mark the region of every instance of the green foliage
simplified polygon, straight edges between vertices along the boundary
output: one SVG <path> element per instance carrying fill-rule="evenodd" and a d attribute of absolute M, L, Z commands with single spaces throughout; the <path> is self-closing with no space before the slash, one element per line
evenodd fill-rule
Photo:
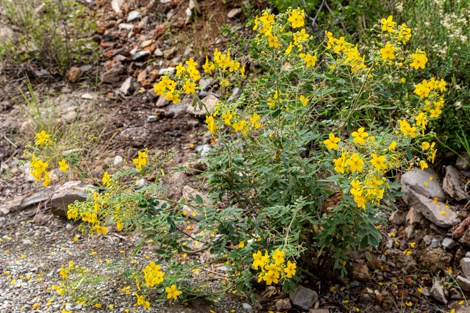
<path fill-rule="evenodd" d="M 43 1 L 29 0 L 21 1 L 1 0 L 0 4 L 5 8 L 8 21 L 13 27 L 15 33 L 4 42 L 0 55 L 5 61 L 15 64 L 29 63 L 37 67 L 46 69 L 53 73 L 63 74 L 72 65 L 94 62 L 94 52 L 96 44 L 91 41 L 90 37 L 95 28 L 94 24 L 88 17 L 85 7 L 73 0 L 49 0 Z"/>

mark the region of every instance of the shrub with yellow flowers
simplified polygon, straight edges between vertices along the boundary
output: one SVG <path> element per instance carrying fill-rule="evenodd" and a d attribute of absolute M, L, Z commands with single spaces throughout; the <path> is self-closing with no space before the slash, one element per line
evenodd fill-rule
<path fill-rule="evenodd" d="M 436 145 L 429 123 L 441 115 L 446 89 L 446 81 L 431 77 L 412 83 L 429 61 L 424 50 L 409 51 L 406 46 L 412 38 L 412 30 L 404 24 L 398 26 L 392 16 L 382 19 L 371 31 L 374 40 L 353 44 L 327 31 L 320 42 L 308 32 L 302 9 L 292 9 L 276 16 L 267 11 L 255 19 L 253 28 L 257 33 L 242 61 L 238 61 L 231 50 L 224 52 L 217 50 L 201 64 L 192 59 L 178 65 L 174 74 L 165 75 L 154 85 L 155 93 L 175 103 L 191 96 L 195 105 L 204 106 L 198 97 L 200 78 L 212 78 L 218 87 L 218 101 L 213 111 L 207 107 L 206 123 L 212 135 L 212 149 L 207 156 L 207 180 L 212 198 L 207 202 L 199 195 L 188 201 L 175 202 L 165 196 L 164 187 L 160 182 L 164 157 L 151 157 L 149 151 L 139 151 L 133 169 L 103 174 L 101 192 L 91 191 L 87 201 L 74 203 L 67 211 L 69 220 L 82 221 L 82 230 L 102 236 L 110 230 L 133 232 L 143 235 L 140 244 L 154 245 L 162 258 L 131 274 L 136 286 L 136 304 L 149 308 L 152 291 L 162 301 L 183 299 L 200 294 L 208 295 L 204 278 L 198 285 L 193 278 L 209 266 L 187 255 L 193 251 L 209 251 L 214 262 L 223 262 L 228 269 L 226 279 L 214 295 L 231 291 L 250 293 L 256 284 L 271 285 L 278 284 L 291 290 L 299 280 L 302 267 L 320 265 L 345 271 L 347 261 L 357 253 L 377 246 L 382 238 L 377 226 L 385 219 L 387 208 L 384 203 L 393 204 L 397 184 L 392 181 L 397 172 L 415 166 L 425 169 L 435 161 Z M 130 181 L 147 174 L 153 175 L 153 182 L 143 187 L 133 185 Z M 37 163 L 37 176 L 43 180 L 47 164 Z M 316 264 L 302 262 L 302 256 L 315 256 Z M 182 206 L 189 206 L 195 213 L 188 216 Z M 236 86 L 242 91 L 238 96 L 230 91 Z M 198 229 L 197 233 L 188 232 L 192 224 Z M 302 274 L 311 275 L 307 268 Z"/>

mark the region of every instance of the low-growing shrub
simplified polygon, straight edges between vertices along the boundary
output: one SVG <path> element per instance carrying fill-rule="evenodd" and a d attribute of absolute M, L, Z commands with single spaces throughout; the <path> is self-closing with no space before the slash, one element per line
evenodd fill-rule
<path fill-rule="evenodd" d="M 302 277 L 314 278 L 332 269 L 346 273 L 348 260 L 377 246 L 381 241 L 380 225 L 395 197 L 395 173 L 415 165 L 423 169 L 435 161 L 436 149 L 429 123 L 441 116 L 447 85 L 445 81 L 434 77 L 427 77 L 414 84 L 413 78 L 427 67 L 428 59 L 425 50 L 407 49 L 413 33 L 405 24 L 398 25 L 391 16 L 382 19 L 371 30 L 375 37 L 365 43 L 351 43 L 342 37 L 327 31 L 322 43 L 318 45 L 306 30 L 303 9 L 290 10 L 276 16 L 266 11 L 254 21 L 255 36 L 244 64 L 234 58 L 231 51 L 216 51 L 200 66 L 193 58 L 177 65 L 174 75 L 164 76 L 154 87 L 155 93 L 176 104 L 186 97 L 193 97 L 193 105 L 204 107 L 197 95 L 198 81 L 203 77 L 212 77 L 220 97 L 215 108 L 207 108 L 206 122 L 212 135 L 212 149 L 204 159 L 208 165 L 206 173 L 211 199 L 198 195 L 175 202 L 166 197 L 160 178 L 162 158 L 149 156 L 150 151 L 140 151 L 133 161 L 135 168 L 103 174 L 101 187 L 103 192 L 92 192 L 87 201 L 72 204 L 67 211 L 69 220 L 82 221 L 81 230 L 95 234 L 106 234 L 112 227 L 119 231 L 137 232 L 142 235 L 141 244 L 154 244 L 162 259 L 151 261 L 146 267 L 134 271 L 137 305 L 149 306 L 148 297 L 154 293 L 160 301 L 186 299 L 197 295 L 222 294 L 232 290 L 249 294 L 259 285 L 281 284 L 285 290 L 291 290 Z M 207 288 L 207 281 L 193 278 L 212 264 L 223 262 L 228 271 L 220 286 L 211 292 Z M 39 166 L 32 166 L 38 179 L 46 182 L 46 167 L 35 158 Z M 210 251 L 211 262 L 188 257 L 189 252 Z M 142 175 L 150 175 L 154 182 L 142 188 L 132 183 Z M 49 140 L 39 132 L 37 144 Z M 238 97 L 232 92 L 236 86 L 242 90 Z"/>

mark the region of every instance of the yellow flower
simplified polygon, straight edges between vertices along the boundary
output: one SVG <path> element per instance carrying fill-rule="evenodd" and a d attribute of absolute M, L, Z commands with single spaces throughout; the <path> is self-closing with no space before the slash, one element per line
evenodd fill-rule
<path fill-rule="evenodd" d="M 422 150 L 426 151 L 427 150 L 430 148 L 430 143 L 426 141 L 422 142 Z"/>
<path fill-rule="evenodd" d="M 276 265 L 279 265 L 284 263 L 285 262 L 284 258 L 285 252 L 279 249 L 276 249 L 273 254 L 272 257 L 272 258 L 275 262 Z"/>
<path fill-rule="evenodd" d="M 137 158 L 132 160 L 135 165 L 137 170 L 141 171 L 144 165 L 146 165 L 148 161 L 147 162 L 148 157 L 145 151 L 140 151 L 138 152 L 138 156 Z"/>
<path fill-rule="evenodd" d="M 189 95 L 189 94 L 193 94 L 195 93 L 195 89 L 196 85 L 195 83 L 190 81 L 191 80 L 186 80 L 184 85 L 183 88 L 185 89 L 185 93 Z"/>
<path fill-rule="evenodd" d="M 256 113 L 254 113 L 250 119 L 251 125 L 256 129 L 257 129 L 261 128 L 261 124 L 262 123 L 258 122 L 261 117 Z"/>
<path fill-rule="evenodd" d="M 183 293 L 179 290 L 178 290 L 176 285 L 174 284 L 173 283 L 170 287 L 166 287 L 165 290 L 167 293 L 167 299 L 170 299 L 177 300 L 178 296 L 179 296 Z"/>
<path fill-rule="evenodd" d="M 304 10 L 300 9 L 296 9 L 289 12 L 290 16 L 289 16 L 288 20 L 291 24 L 292 28 L 299 28 L 304 26 L 304 14 L 305 16 Z"/>
<path fill-rule="evenodd" d="M 69 167 L 66 161 L 64 160 L 66 159 L 62 159 L 62 160 L 58 162 L 59 168 L 60 171 L 65 173 Z"/>
<path fill-rule="evenodd" d="M 268 37 L 268 41 L 269 47 L 274 48 L 280 48 L 280 46 L 278 38 L 272 35 L 269 35 Z"/>
<path fill-rule="evenodd" d="M 313 55 L 313 56 L 310 54 L 302 54 L 304 53 L 298 55 L 300 56 L 298 57 L 302 58 L 305 63 L 307 68 L 309 68 L 313 66 L 315 66 L 316 63 L 318 58 L 317 54 Z"/>
<path fill-rule="evenodd" d="M 338 150 L 339 147 L 338 144 L 339 143 L 341 139 L 336 137 L 334 137 L 336 136 L 332 133 L 329 134 L 329 139 L 328 139 L 322 142 L 327 146 L 328 151 L 329 150 Z"/>
<path fill-rule="evenodd" d="M 393 17 L 390 15 L 387 19 L 383 18 L 381 20 L 382 28 L 381 26 L 382 31 L 386 31 L 392 33 L 393 33 L 393 28 L 394 28 L 396 24 L 393 20 Z"/>
<path fill-rule="evenodd" d="M 214 116 L 213 115 L 210 115 L 206 116 L 206 123 L 208 126 L 209 131 L 214 135 L 217 129 L 215 122 Z"/>
<path fill-rule="evenodd" d="M 265 265 L 269 262 L 269 256 L 266 250 L 264 257 L 261 251 L 257 251 L 256 253 L 252 254 L 254 260 L 252 265 L 255 270 L 258 270 L 259 268 L 263 269 Z"/>
<path fill-rule="evenodd" d="M 364 128 L 362 127 L 358 129 L 357 132 L 353 132 L 352 135 L 354 139 L 353 138 L 353 142 L 357 144 L 364 145 L 365 143 L 365 138 L 369 137 L 368 136 L 368 133 L 364 131 Z"/>
<path fill-rule="evenodd" d="M 185 68 L 183 64 L 181 63 L 179 63 L 176 67 L 176 75 L 178 76 L 182 76 L 180 75 L 184 74 L 185 70 Z"/>
<path fill-rule="evenodd" d="M 50 139 L 50 136 L 46 131 L 42 130 L 41 132 L 37 133 L 36 134 L 36 138 L 35 143 L 40 146 L 43 145 L 48 145 L 50 142 L 49 137 Z"/>
<path fill-rule="evenodd" d="M 214 63 L 213 63 L 209 61 L 207 55 L 206 57 L 206 61 L 204 65 L 202 66 L 205 73 L 210 74 L 212 74 L 212 72 L 215 68 L 215 67 Z"/>
<path fill-rule="evenodd" d="M 428 168 L 428 165 L 424 160 L 420 160 L 419 165 L 422 171 L 423 170 L 425 169 Z"/>
<path fill-rule="evenodd" d="M 405 44 L 408 42 L 411 37 L 411 29 L 406 26 L 406 24 L 402 24 L 399 29 L 399 31 L 397 39 L 400 41 L 402 41 L 403 44 Z"/>
<path fill-rule="evenodd" d="M 409 65 L 417 70 L 419 68 L 424 69 L 427 62 L 428 62 L 428 58 L 427 57 L 426 52 L 421 51 L 417 50 L 416 53 L 415 53 L 411 55 L 412 63 Z"/>
<path fill-rule="evenodd" d="M 293 47 L 292 43 L 291 42 L 285 52 L 286 57 L 287 56 L 291 54 Z"/>
<path fill-rule="evenodd" d="M 362 172 L 363 170 L 363 166 L 364 162 L 360 156 L 356 153 L 352 154 L 351 158 L 346 161 L 346 165 L 349 165 L 349 170 L 352 172 Z"/>
<path fill-rule="evenodd" d="M 107 171 L 105 171 L 103 175 L 101 182 L 102 180 L 102 182 L 105 186 L 109 186 L 109 184 L 111 181 L 111 177 Z"/>
<path fill-rule="evenodd" d="M 307 106 L 308 104 L 309 99 L 303 95 L 300 95 L 299 99 L 300 103 L 304 106 Z"/>
<path fill-rule="evenodd" d="M 225 112 L 225 113 L 221 115 L 222 119 L 224 119 L 224 124 L 226 125 L 230 125 L 231 121 L 231 120 L 233 116 L 230 111 L 229 111 Z"/>
<path fill-rule="evenodd" d="M 385 156 L 378 156 L 374 153 L 372 153 L 371 156 L 372 156 L 371 163 L 376 169 L 381 170 L 387 170 L 387 166 L 385 163 Z"/>
<path fill-rule="evenodd" d="M 160 265 L 156 265 L 152 260 L 143 270 L 144 275 L 145 283 L 148 287 L 152 287 L 159 284 L 163 282 L 165 273 L 161 271 L 161 267 Z"/>
<path fill-rule="evenodd" d="M 286 278 L 292 278 L 296 273 L 296 263 L 294 263 L 288 260 L 286 268 L 285 267 L 284 271 Z"/>
<path fill-rule="evenodd" d="M 395 150 L 397 144 L 396 141 L 393 141 L 389 146 L 389 148 L 388 149 L 392 151 Z"/>
<path fill-rule="evenodd" d="M 50 181 L 51 183 L 50 176 L 49 172 L 45 171 L 47 172 L 44 172 L 43 181 L 43 186 L 47 187 L 48 185 L 49 187 Z"/>
<path fill-rule="evenodd" d="M 393 60 L 395 59 L 395 55 L 394 55 L 396 48 L 392 46 L 388 41 L 386 45 L 384 48 L 380 49 L 381 58 L 385 61 L 386 60 Z"/>

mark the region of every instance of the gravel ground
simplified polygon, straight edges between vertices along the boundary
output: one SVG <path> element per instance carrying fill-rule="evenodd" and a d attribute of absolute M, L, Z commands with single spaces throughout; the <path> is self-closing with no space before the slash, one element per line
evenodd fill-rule
<path fill-rule="evenodd" d="M 228 294 L 222 301 L 215 303 L 201 300 L 189 306 L 174 304 L 166 306 L 159 306 L 153 303 L 151 310 L 146 310 L 141 307 L 134 307 L 135 297 L 120 290 L 126 282 L 113 280 L 108 281 L 95 290 L 102 308 L 84 307 L 65 296 L 61 296 L 54 290 L 49 289 L 54 285 L 58 285 L 61 279 L 59 271 L 61 266 L 67 266 L 70 260 L 89 269 L 99 269 L 103 275 L 112 271 L 113 266 L 118 267 L 123 256 L 129 256 L 137 239 L 132 236 L 123 236 L 113 233 L 97 238 L 80 235 L 76 225 L 71 224 L 61 218 L 48 213 L 42 213 L 34 209 L 8 214 L 0 225 L 0 295 L 0 312 L 79 312 L 167 312 L 171 313 L 182 312 L 247 312 L 248 304 L 242 299 Z M 135 264 L 147 264 L 150 259 L 157 259 L 151 251 L 141 251 L 130 261 Z"/>

